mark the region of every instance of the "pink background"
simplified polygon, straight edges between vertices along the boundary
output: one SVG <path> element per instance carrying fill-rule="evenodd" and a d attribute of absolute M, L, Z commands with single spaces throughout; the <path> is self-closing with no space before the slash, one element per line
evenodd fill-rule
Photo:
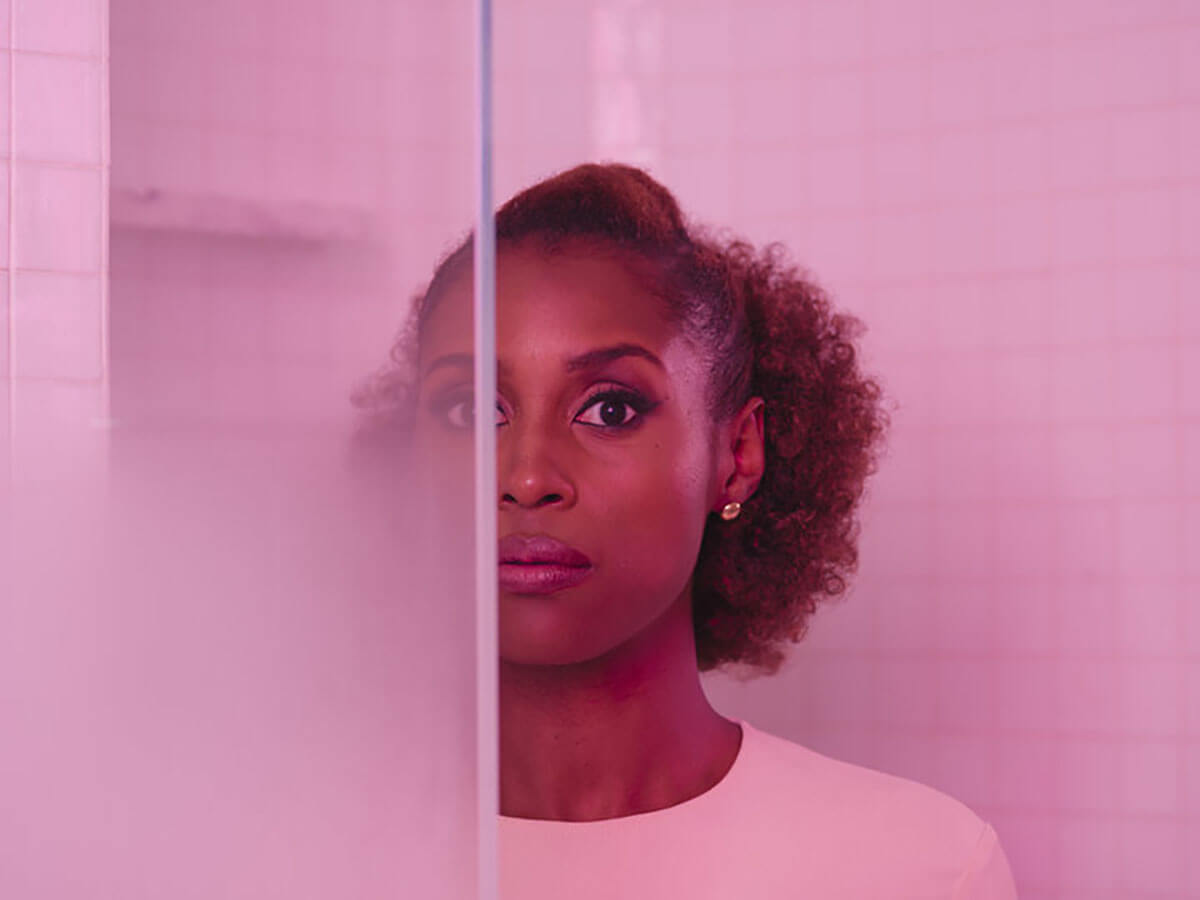
<path fill-rule="evenodd" d="M 1190 2 L 873 0 L 677 3 L 498 0 L 495 7 L 497 200 L 542 176 L 589 158 L 645 164 L 696 217 L 764 241 L 781 239 L 845 307 L 867 320 L 865 355 L 895 404 L 890 448 L 865 507 L 861 573 L 851 598 L 820 613 L 783 673 L 771 680 L 704 679 L 717 708 L 824 752 L 926 782 L 961 798 L 998 828 L 1023 898 L 1200 897 L 1200 779 L 1200 6 Z M 222 405 L 221 425 L 322 423 L 352 378 L 380 356 L 409 296 L 471 217 L 472 14 L 467 4 L 111 0 L 112 16 L 98 0 L 11 0 L 0 5 L 0 168 L 10 201 L 2 222 L 0 449 L 10 491 L 73 484 L 73 502 L 96 491 L 118 450 L 121 418 L 167 429 L 171 413 Z M 50 718 L 3 668 L 2 699 L 52 736 Z M 438 695 L 448 723 L 473 720 L 470 678 Z M 470 748 L 438 731 L 429 746 Z M 410 672 L 405 696 L 432 689 Z M 30 505 L 20 522 L 54 518 Z"/>

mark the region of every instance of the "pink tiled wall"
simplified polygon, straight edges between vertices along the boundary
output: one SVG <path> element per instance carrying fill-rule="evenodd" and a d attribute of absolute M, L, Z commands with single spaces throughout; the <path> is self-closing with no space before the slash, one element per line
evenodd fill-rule
<path fill-rule="evenodd" d="M 705 682 L 717 706 L 828 753 L 925 781 L 963 799 L 998 827 L 1024 898 L 1196 897 L 1200 887 L 1200 745 L 1200 167 L 1200 11 L 1193 2 L 880 0 L 711 2 L 496 0 L 497 195 L 588 157 L 647 164 L 699 218 L 734 228 L 759 241 L 779 239 L 871 328 L 864 351 L 896 404 L 890 447 L 865 509 L 862 570 L 852 597 L 823 611 L 783 674 L 746 685 L 718 676 Z M 123 187 L 240 196 L 295 217 L 318 207 L 351 233 L 363 222 L 345 207 L 374 209 L 391 240 L 360 269 L 411 291 L 470 217 L 470 72 L 455 60 L 471 39 L 467 4 L 423 7 L 422 19 L 401 4 L 225 3 L 141 3 L 114 25 L 114 44 L 159 57 L 161 78 L 129 85 L 113 115 L 125 122 Z M 47 480 L 102 464 L 106 445 L 107 4 L 98 0 L 8 0 L 0 7 L 0 184 L 10 203 L 0 222 L 0 453 L 15 480 Z M 130 236 L 127 304 L 168 328 L 175 314 L 196 317 L 174 347 L 128 344 L 126 361 L 162 359 L 209 334 L 224 362 L 275 354 L 275 399 L 289 395 L 281 374 L 372 342 L 356 325 L 339 337 L 303 262 L 231 331 L 238 273 L 263 278 L 250 253 L 187 292 L 163 294 L 167 265 L 186 264 L 187 250 Z M 384 295 L 364 289 L 360 324 L 402 310 L 401 294 Z M 188 63 L 219 58 L 225 78 L 189 96 Z M 232 290 L 205 308 L 203 286 Z M 182 30 L 199 42 L 191 57 L 175 38 Z M 334 254 L 338 273 L 351 271 L 355 256 Z M 134 251 L 167 250 L 148 265 Z"/>
<path fill-rule="evenodd" d="M 107 4 L 102 0 L 8 0 L 0 14 L 0 151 L 4 156 L 0 177 L 7 203 L 0 234 L 2 317 L 0 328 L 0 368 L 4 389 L 0 394 L 0 453 L 5 465 L 4 483 L 45 482 L 102 470 L 106 442 L 99 427 L 106 409 L 104 335 L 106 282 L 105 209 L 108 165 L 106 100 L 107 80 Z"/>
<path fill-rule="evenodd" d="M 895 404 L 890 445 L 865 508 L 861 572 L 850 598 L 824 609 L 780 676 L 744 684 L 723 675 L 705 679 L 717 706 L 836 756 L 925 781 L 962 799 L 997 826 L 1024 898 L 1195 897 L 1200 891 L 1200 657 L 1200 168 L 1200 7 L 1191 2 L 874 0 L 711 3 L 502 0 L 497 4 L 498 179 L 501 195 L 585 157 L 646 163 L 699 219 L 732 227 L 760 242 L 778 239 L 869 327 L 864 356 Z"/>

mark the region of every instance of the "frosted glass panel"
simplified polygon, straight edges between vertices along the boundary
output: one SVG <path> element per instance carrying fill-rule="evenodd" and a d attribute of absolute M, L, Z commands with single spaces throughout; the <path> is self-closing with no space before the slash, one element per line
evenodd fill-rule
<path fill-rule="evenodd" d="M 248 0 L 199 4 L 177 0 L 111 0 L 111 155 L 107 261 L 111 267 L 103 342 L 86 345 L 94 361 L 61 336 L 27 361 L 31 369 L 64 359 L 103 385 L 107 395 L 82 425 L 105 444 L 91 475 L 23 484 L 4 509 L 5 599 L 0 654 L 5 718 L 0 785 L 0 894 L 15 898 L 476 897 L 475 638 L 471 455 L 424 472 L 399 429 L 370 425 L 364 398 L 445 244 L 472 223 L 473 30 L 471 4 Z M 48 300 L 70 311 L 89 280 L 44 284 Z M 40 244 L 80 268 L 78 241 Z M 73 131 L 49 129 L 45 152 L 58 153 Z"/>

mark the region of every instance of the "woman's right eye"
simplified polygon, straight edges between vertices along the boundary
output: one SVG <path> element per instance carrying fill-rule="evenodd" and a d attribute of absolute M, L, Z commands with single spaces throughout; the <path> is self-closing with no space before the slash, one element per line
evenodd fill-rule
<path fill-rule="evenodd" d="M 469 429 L 473 427 L 474 409 L 473 398 L 469 395 L 461 395 L 444 400 L 437 404 L 437 410 L 447 421 L 453 427 L 459 429 Z M 497 403 L 497 424 L 503 424 L 503 411 Z"/>
<path fill-rule="evenodd" d="M 457 401 L 446 410 L 446 417 L 453 426 L 460 428 L 471 428 L 473 416 L 471 410 L 472 401 L 469 398 Z"/>

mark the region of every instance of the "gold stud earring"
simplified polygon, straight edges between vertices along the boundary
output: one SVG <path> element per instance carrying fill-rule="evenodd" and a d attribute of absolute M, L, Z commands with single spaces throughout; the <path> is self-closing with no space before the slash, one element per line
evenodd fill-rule
<path fill-rule="evenodd" d="M 737 501 L 733 501 L 726 504 L 722 510 L 721 515 L 724 520 L 731 520 L 737 517 L 741 511 L 741 504 Z"/>

